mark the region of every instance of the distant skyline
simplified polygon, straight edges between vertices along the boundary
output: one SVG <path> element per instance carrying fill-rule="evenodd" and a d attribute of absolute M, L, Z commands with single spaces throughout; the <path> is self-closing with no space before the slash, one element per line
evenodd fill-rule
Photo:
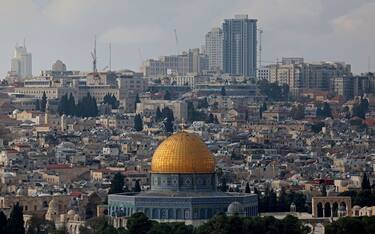
<path fill-rule="evenodd" d="M 237 14 L 248 14 L 250 18 L 258 19 L 258 24 L 264 31 L 262 44 L 263 50 L 262 57 L 264 61 L 275 62 L 277 58 L 292 56 L 304 57 L 306 61 L 318 61 L 323 60 L 342 61 L 352 64 L 352 70 L 356 73 L 368 71 L 368 56 L 371 56 L 371 71 L 375 71 L 375 33 L 372 25 L 375 20 L 375 0 L 210 0 L 193 0 L 189 1 L 175 0 L 140 0 L 134 1 L 126 0 L 0 0 L 0 26 L 1 30 L 0 49 L 0 77 L 3 78 L 10 69 L 10 63 L 16 43 L 22 44 L 25 37 L 28 51 L 33 54 L 33 75 L 38 74 L 40 70 L 49 69 L 56 60 L 60 59 L 66 64 L 68 69 L 88 71 L 92 69 L 90 52 L 93 48 L 95 34 L 98 39 L 97 49 L 98 61 L 98 69 L 108 66 L 108 43 L 112 41 L 112 69 L 130 69 L 138 71 L 143 59 L 172 54 L 191 48 L 200 48 L 204 41 L 205 34 L 212 28 L 221 26 L 224 19 L 233 17 Z M 174 29 L 177 30 L 179 44 L 176 48 Z"/>

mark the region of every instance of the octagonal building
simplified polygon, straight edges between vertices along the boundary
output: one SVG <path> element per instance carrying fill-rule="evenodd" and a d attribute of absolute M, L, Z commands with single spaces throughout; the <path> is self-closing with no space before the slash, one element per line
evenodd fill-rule
<path fill-rule="evenodd" d="M 234 203 L 242 206 L 242 212 L 241 216 L 256 216 L 258 213 L 258 200 L 256 194 L 217 192 L 217 179 L 215 171 L 215 162 L 213 156 L 203 141 L 195 134 L 184 132 L 179 132 L 169 137 L 160 144 L 153 154 L 151 169 L 151 190 L 134 193 L 112 194 L 108 196 L 108 210 L 109 214 L 115 221 L 114 223 L 116 227 L 123 226 L 121 220 L 126 220 L 126 218 L 137 212 L 142 212 L 151 219 L 162 222 L 184 222 L 187 224 L 197 225 L 211 218 L 218 213 L 228 213 L 228 208 L 230 204 Z"/>

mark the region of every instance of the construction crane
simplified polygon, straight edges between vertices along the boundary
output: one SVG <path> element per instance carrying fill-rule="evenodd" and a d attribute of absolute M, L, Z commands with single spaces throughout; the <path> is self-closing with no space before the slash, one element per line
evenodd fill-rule
<path fill-rule="evenodd" d="M 94 42 L 94 49 L 92 53 L 91 51 L 91 55 L 93 62 L 92 60 L 93 64 L 93 72 L 96 73 L 97 73 L 97 62 L 96 47 L 96 37 L 95 35 Z"/>
<path fill-rule="evenodd" d="M 109 46 L 109 71 L 113 70 L 112 69 L 112 45 L 110 41 Z"/>
<path fill-rule="evenodd" d="M 178 54 L 178 40 L 177 31 L 178 30 L 174 29 L 174 33 L 176 46 L 176 54 Z"/>
<path fill-rule="evenodd" d="M 138 48 L 138 54 L 141 61 L 141 65 L 144 61 L 144 59 L 142 53 L 141 48 Z"/>
<path fill-rule="evenodd" d="M 259 53 L 258 57 L 259 55 L 258 61 L 259 61 L 258 65 L 259 63 L 259 69 L 262 65 L 262 36 L 263 32 L 262 28 L 260 28 L 258 29 L 259 35 Z"/>

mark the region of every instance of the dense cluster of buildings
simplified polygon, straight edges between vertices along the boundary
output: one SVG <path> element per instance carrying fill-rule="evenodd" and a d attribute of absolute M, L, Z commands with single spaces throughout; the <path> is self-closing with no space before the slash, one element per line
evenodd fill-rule
<path fill-rule="evenodd" d="M 375 79 L 373 74 L 353 75 L 349 64 L 333 62 L 310 63 L 301 58 L 283 58 L 282 62 L 257 68 L 257 21 L 242 15 L 224 21 L 222 28 L 214 28 L 206 36 L 204 50 L 194 49 L 179 55 L 164 56 L 157 60 L 146 60 L 140 73 L 128 70 L 83 72 L 69 70 L 60 59 L 53 64 L 51 70 L 41 71 L 40 75 L 32 77 L 28 67 L 31 61 L 25 47 L 18 47 L 12 68 L 15 76 L 7 75 L 8 84 L 0 85 L 0 209 L 8 216 L 13 206 L 18 203 L 22 206 L 25 222 L 35 215 L 54 223 L 57 228 L 65 227 L 70 234 L 75 234 L 94 217 L 106 216 L 116 228 L 125 226 L 129 217 L 140 211 L 151 219 L 162 222 L 183 222 L 197 226 L 219 213 L 247 217 L 271 214 L 279 218 L 291 213 L 307 223 L 327 222 L 342 216 L 375 216 L 374 206 L 364 204 L 360 206 L 348 196 L 341 196 L 344 191 L 351 194 L 363 190 L 363 178 L 367 178 L 372 187 L 375 182 Z M 88 96 L 94 100 L 97 113 L 82 117 L 70 109 L 86 107 L 76 104 Z M 286 194 L 291 198 L 283 207 L 263 203 L 271 200 L 268 194 L 274 194 L 274 199 L 278 201 Z M 113 191 L 120 177 L 120 187 Z M 68 115 L 61 109 L 70 110 Z M 68 102 L 61 101 L 68 96 Z"/>
<path fill-rule="evenodd" d="M 221 28 L 214 28 L 205 35 L 205 43 L 203 47 L 203 52 L 201 55 L 198 48 L 184 52 L 180 55 L 165 56 L 161 57 L 157 60 L 151 59 L 145 61 L 141 69 L 145 77 L 155 78 L 169 75 L 173 73 L 177 75 L 185 75 L 188 73 L 193 73 L 200 74 L 209 71 L 222 71 L 227 74 L 233 75 L 255 77 L 257 65 L 257 20 L 253 19 L 248 19 L 248 15 L 236 15 L 234 19 L 226 19 Z"/>

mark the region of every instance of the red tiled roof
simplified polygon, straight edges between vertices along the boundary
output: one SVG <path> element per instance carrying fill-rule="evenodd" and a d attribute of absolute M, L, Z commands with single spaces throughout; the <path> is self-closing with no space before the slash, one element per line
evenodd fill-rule
<path fill-rule="evenodd" d="M 68 195 L 75 197 L 80 197 L 82 193 L 77 191 L 74 191 L 72 192 Z"/>
<path fill-rule="evenodd" d="M 49 164 L 48 166 L 47 164 L 47 169 L 69 169 L 72 168 L 68 165 L 64 164 Z"/>

